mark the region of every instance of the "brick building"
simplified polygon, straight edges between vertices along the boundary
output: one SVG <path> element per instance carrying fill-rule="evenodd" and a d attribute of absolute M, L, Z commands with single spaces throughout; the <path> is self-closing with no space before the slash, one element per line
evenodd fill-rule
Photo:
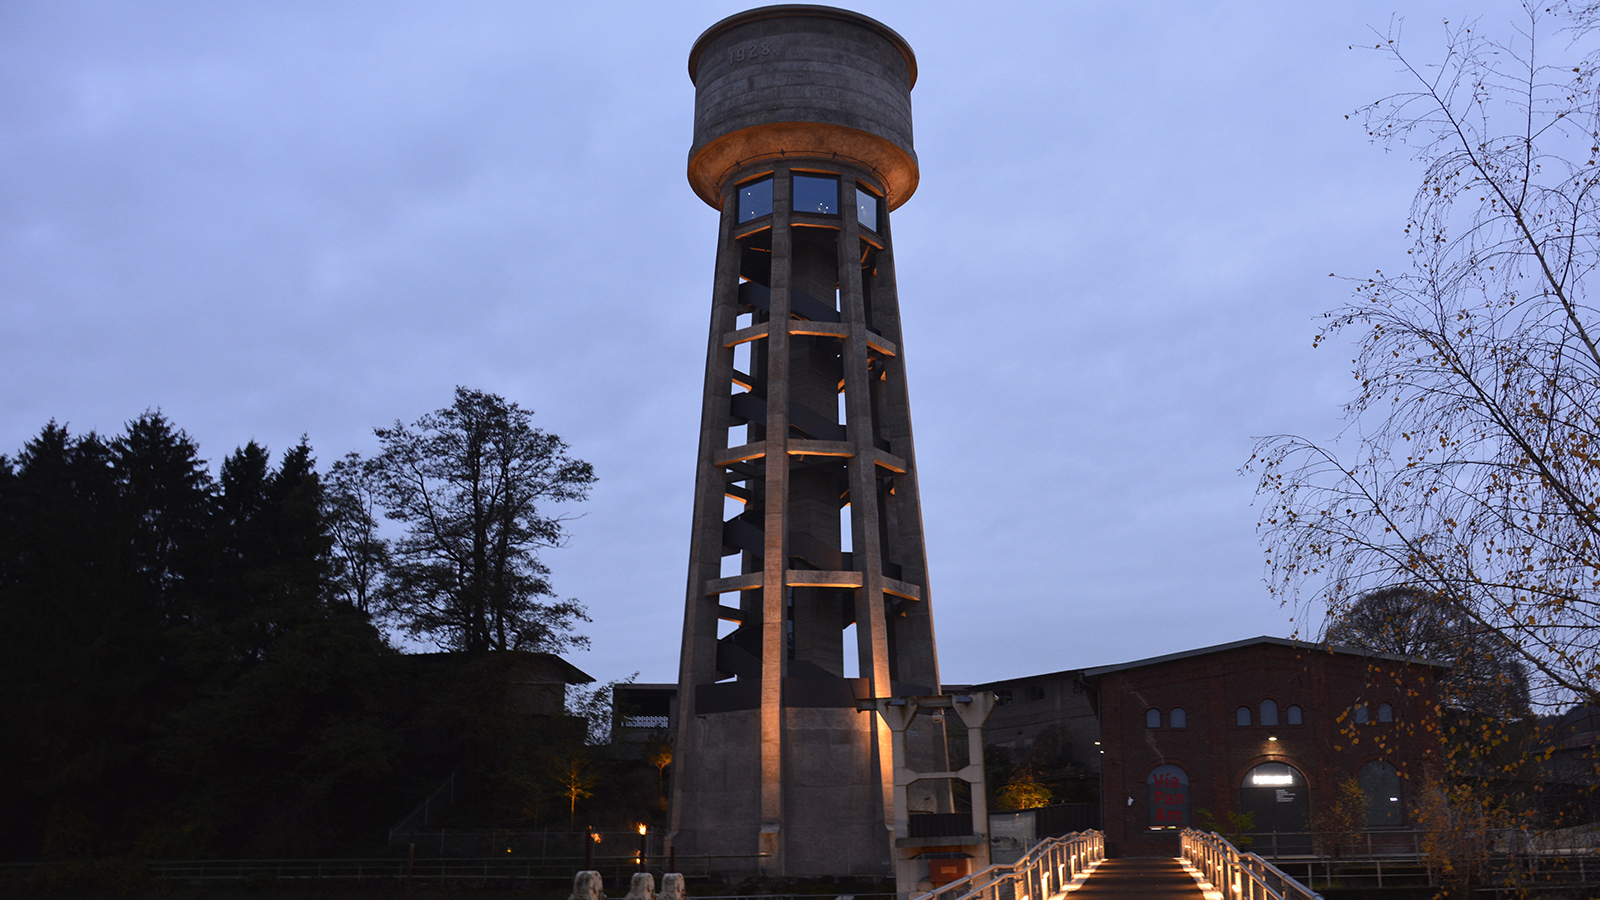
<path fill-rule="evenodd" d="M 1099 727 L 1080 670 L 1067 670 L 960 687 L 967 690 L 990 691 L 996 695 L 996 703 L 985 727 L 986 744 L 1021 753 L 1039 740 L 1051 736 L 1069 746 L 1073 759 L 1089 774 L 1098 777 L 1100 762 L 1098 751 Z"/>
<path fill-rule="evenodd" d="M 1083 681 L 1098 714 L 1103 754 L 1102 799 L 1108 850 L 1119 856 L 1177 855 L 1179 831 L 1205 809 L 1220 820 L 1228 812 L 1255 813 L 1254 832 L 1275 832 L 1278 853 L 1311 852 L 1310 823 L 1321 804 L 1346 777 L 1358 778 L 1366 794 L 1368 827 L 1402 826 L 1410 822 L 1414 788 L 1437 759 L 1435 678 L 1445 666 L 1433 662 L 1264 636 L 1145 660 L 1084 670 Z"/>

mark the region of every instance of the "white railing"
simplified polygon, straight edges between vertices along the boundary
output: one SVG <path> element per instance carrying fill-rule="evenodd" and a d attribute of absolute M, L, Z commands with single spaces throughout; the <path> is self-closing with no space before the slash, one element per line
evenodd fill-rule
<path fill-rule="evenodd" d="M 1321 896 L 1257 855 L 1242 853 L 1220 835 L 1185 828 L 1181 834 L 1182 856 L 1227 900 L 1322 900 Z"/>
<path fill-rule="evenodd" d="M 912 893 L 910 900 L 1043 900 L 1062 891 L 1079 874 L 1085 872 L 1104 859 L 1104 835 L 1097 831 L 1086 831 L 1042 840 L 1016 863 L 994 865 L 926 893 Z"/>

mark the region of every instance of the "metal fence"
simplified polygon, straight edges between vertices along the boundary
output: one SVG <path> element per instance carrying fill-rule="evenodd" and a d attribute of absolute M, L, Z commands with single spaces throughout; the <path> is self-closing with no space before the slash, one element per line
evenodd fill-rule
<path fill-rule="evenodd" d="M 1310 857 L 1340 859 L 1363 859 L 1380 858 L 1388 860 L 1419 859 L 1423 856 L 1424 832 L 1414 828 L 1387 828 L 1339 834 L 1324 832 L 1257 832 L 1240 835 L 1240 844 L 1261 857 L 1276 860 Z"/>
<path fill-rule="evenodd" d="M 595 854 L 591 860 L 583 857 L 534 859 L 507 857 L 454 858 L 414 858 L 399 857 L 334 859 L 125 861 L 116 866 L 116 875 L 121 883 L 159 882 L 173 884 L 304 882 L 316 881 L 333 882 L 502 883 L 570 884 L 574 874 L 588 865 L 600 872 L 606 883 L 626 888 L 632 874 L 641 870 L 636 855 L 614 856 Z M 0 884 L 23 884 L 58 880 L 75 881 L 94 874 L 79 863 L 34 863 L 0 865 Z M 728 861 L 761 859 L 761 855 L 735 856 L 682 856 L 675 857 L 675 871 L 691 877 L 704 877 L 725 869 Z M 665 859 L 646 861 L 645 870 L 661 878 Z"/>
<path fill-rule="evenodd" d="M 1104 859 L 1104 835 L 1097 830 L 1043 839 L 1021 859 L 1014 863 L 993 865 L 927 893 L 911 895 L 912 900 L 1043 900 L 1059 892 L 1078 875 Z"/>
<path fill-rule="evenodd" d="M 1216 889 L 1232 900 L 1321 900 L 1321 896 L 1255 853 L 1243 853 L 1219 835 L 1186 828 L 1181 833 L 1182 856 Z"/>
<path fill-rule="evenodd" d="M 626 885 L 632 874 L 641 870 L 636 856 L 594 856 L 590 861 L 582 857 L 568 858 L 523 859 L 499 857 L 455 858 L 304 860 L 207 860 L 148 862 L 150 875 L 158 880 L 184 882 L 263 880 L 329 880 L 410 879 L 427 882 L 554 880 L 567 882 L 588 863 L 609 883 Z M 677 856 L 675 870 L 687 875 L 703 876 L 718 870 L 725 860 L 760 857 Z M 659 877 L 664 873 L 661 865 L 647 862 L 645 869 Z"/>
<path fill-rule="evenodd" d="M 395 852 L 406 853 L 411 846 L 417 854 L 432 857 L 461 857 L 474 858 L 512 856 L 531 859 L 582 858 L 588 853 L 591 842 L 594 855 L 619 856 L 638 853 L 641 849 L 641 835 L 634 830 L 494 829 L 462 830 L 416 830 L 390 833 L 389 846 Z M 664 858 L 664 832 L 652 829 L 644 838 L 643 852 L 647 859 Z"/>
<path fill-rule="evenodd" d="M 1308 832 L 1261 832 L 1248 834 L 1250 851 L 1309 887 L 1378 888 L 1437 888 L 1441 883 L 1439 870 L 1425 850 L 1427 833 L 1418 828 L 1387 828 L 1350 833 Z M 1474 869 L 1479 891 L 1490 893 L 1513 889 L 1528 892 L 1582 888 L 1591 891 L 1600 884 L 1600 831 L 1577 829 L 1545 833 L 1515 829 L 1489 830 L 1480 855 L 1464 862 Z"/>

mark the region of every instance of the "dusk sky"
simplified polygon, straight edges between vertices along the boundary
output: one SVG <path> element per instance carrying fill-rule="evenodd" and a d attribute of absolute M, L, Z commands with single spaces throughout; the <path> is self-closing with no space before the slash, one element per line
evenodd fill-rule
<path fill-rule="evenodd" d="M 601 478 L 565 548 L 546 553 L 557 590 L 590 606 L 594 647 L 570 658 L 599 679 L 676 680 L 717 215 L 686 184 L 694 92 L 685 60 L 703 29 L 750 4 L 731 2 L 614 3 L 92 2 L 9 0 L 0 12 L 0 453 L 13 454 L 52 418 L 78 432 L 114 433 L 146 409 L 159 409 L 197 440 L 212 464 L 251 438 L 280 453 L 306 435 L 324 467 L 349 450 L 374 451 L 373 429 L 447 405 L 457 384 L 495 392 L 536 411 L 535 424 L 562 435 Z M 1203 4 L 862 2 L 849 5 L 903 34 L 917 54 L 920 76 L 912 95 L 922 185 L 893 221 L 941 675 L 957 684 L 1117 662 L 1298 628 L 1263 585 L 1253 477 L 1240 474 L 1255 437 L 1287 431 L 1330 440 L 1353 388 L 1349 342 L 1311 348 L 1320 314 L 1350 297 L 1348 278 L 1405 267 L 1405 218 L 1421 169 L 1408 153 L 1372 146 L 1354 110 L 1409 84 L 1374 46 L 1394 21 L 1418 59 L 1440 58 L 1445 17 L 1508 35 L 1521 9 L 1512 4 L 1360 3 Z"/>

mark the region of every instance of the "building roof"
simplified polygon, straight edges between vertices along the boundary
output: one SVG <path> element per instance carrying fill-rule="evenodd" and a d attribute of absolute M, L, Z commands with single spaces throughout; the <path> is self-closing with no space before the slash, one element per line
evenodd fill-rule
<path fill-rule="evenodd" d="M 1444 669 L 1451 668 L 1452 663 L 1374 651 L 1353 647 L 1281 638 L 1263 635 L 1257 637 L 1129 662 L 1081 670 L 1084 678 L 1093 678 L 1108 674 L 1261 645 L 1276 645 L 1302 651 L 1319 651 L 1368 658 L 1384 659 L 1409 664 Z"/>
<path fill-rule="evenodd" d="M 516 667 L 523 674 L 530 674 L 541 679 L 542 683 L 584 684 L 594 682 L 594 678 L 559 656 L 549 653 L 532 651 L 506 650 L 475 655 L 457 651 L 443 651 L 398 654 L 394 657 L 400 665 L 411 667 L 439 667 L 456 668 L 473 664 L 496 664 L 507 667 Z"/>
<path fill-rule="evenodd" d="M 1070 669 L 1053 672 L 1039 673 L 993 680 L 986 682 L 962 685 L 942 684 L 943 693 L 955 693 L 976 690 L 987 690 L 999 687 L 1008 687 L 1047 678 L 1062 678 L 1074 680 L 1081 674 L 1082 669 Z"/>

